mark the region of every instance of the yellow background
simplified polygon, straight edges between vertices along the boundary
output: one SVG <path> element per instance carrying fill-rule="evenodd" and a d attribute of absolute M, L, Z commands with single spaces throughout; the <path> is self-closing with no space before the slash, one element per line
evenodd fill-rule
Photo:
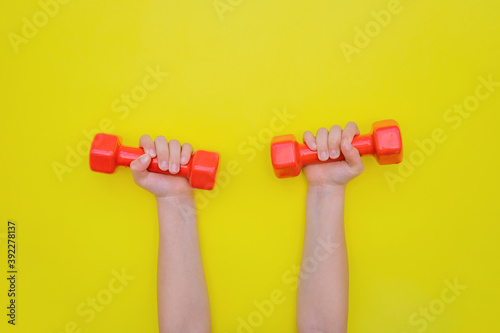
<path fill-rule="evenodd" d="M 473 95 L 481 77 L 500 82 L 500 5 L 498 1 L 400 0 L 399 11 L 381 31 L 371 31 L 370 43 L 347 59 L 340 47 L 344 43 L 355 45 L 356 27 L 363 30 L 375 20 L 371 12 L 386 9 L 392 1 L 308 1 L 222 0 L 231 10 L 219 15 L 211 1 L 73 1 L 61 5 L 33 37 L 18 46 L 17 54 L 9 38 L 22 34 L 24 16 L 30 22 L 43 6 L 35 0 L 3 2 L 0 18 L 2 145 L 0 208 L 1 276 L 6 270 L 6 245 L 7 219 L 18 222 L 18 325 L 6 325 L 7 281 L 0 282 L 1 332 L 64 332 L 68 322 L 75 322 L 82 332 L 157 332 L 156 285 L 157 218 L 153 196 L 135 185 L 127 168 L 120 168 L 114 176 L 90 172 L 87 152 L 79 157 L 59 181 L 53 168 L 54 162 L 66 164 L 67 149 L 88 148 L 89 141 L 81 131 L 95 131 L 104 118 L 111 122 L 113 134 L 121 135 L 125 145 L 137 145 L 140 134 L 161 135 L 194 144 L 195 148 L 221 152 L 221 171 L 234 159 L 240 171 L 209 194 L 196 194 L 199 201 L 211 196 L 199 213 L 200 238 L 210 297 L 214 333 L 237 332 L 238 318 L 246 319 L 257 310 L 253 301 L 269 300 L 272 290 L 281 290 L 287 299 L 252 332 L 295 332 L 295 290 L 282 276 L 300 262 L 304 224 L 306 183 L 303 176 L 282 181 L 273 176 L 266 135 L 277 110 L 296 116 L 274 135 L 293 133 L 300 138 L 303 131 L 356 121 L 365 133 L 374 121 L 394 117 L 402 126 L 407 170 L 396 166 L 378 166 L 372 157 L 365 157 L 366 172 L 348 186 L 346 210 L 346 227 L 350 267 L 350 301 L 349 332 L 489 332 L 498 329 L 500 212 L 498 202 L 498 128 L 500 121 L 500 86 L 459 124 L 445 120 L 447 109 Z M 89 323 L 77 311 L 78 306 L 108 287 L 115 269 L 136 277 Z M 124 117 L 111 106 L 116 100 L 141 85 L 149 66 L 170 74 Z M 439 299 L 448 279 L 468 287 L 426 326 L 411 324 L 410 316 Z M 428 141 L 439 127 L 446 134 L 446 141 L 435 144 L 434 151 L 423 154 L 416 141 Z M 261 137 L 255 158 L 242 150 L 249 148 L 248 137 Z M 386 177 L 398 175 L 400 181 L 391 187 Z"/>

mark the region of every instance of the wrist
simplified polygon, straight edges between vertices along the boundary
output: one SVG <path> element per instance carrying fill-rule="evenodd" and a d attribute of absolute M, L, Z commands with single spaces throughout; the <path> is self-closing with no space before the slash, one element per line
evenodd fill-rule
<path fill-rule="evenodd" d="M 308 192 L 312 194 L 315 194 L 321 196 L 338 195 L 345 196 L 346 184 L 328 183 L 323 183 L 313 184 L 309 183 L 308 186 Z"/>
<path fill-rule="evenodd" d="M 176 208 L 187 206 L 195 206 L 194 196 L 192 191 L 186 192 L 174 194 L 158 196 L 155 196 L 156 201 L 158 206 L 168 206 Z"/>
<path fill-rule="evenodd" d="M 160 226 L 163 225 L 162 221 L 170 221 L 167 225 L 176 224 L 171 221 L 187 221 L 192 220 L 193 217 L 196 217 L 196 207 L 194 197 L 192 193 L 184 193 L 180 194 L 165 196 L 156 196 L 157 208 L 160 222 Z M 165 215 L 169 217 L 168 219 L 164 219 Z M 171 218 L 176 216 L 181 218 Z"/>
<path fill-rule="evenodd" d="M 345 196 L 345 185 L 333 184 L 325 184 L 309 185 L 307 192 L 307 212 L 306 225 L 316 231 L 321 230 L 326 232 L 334 226 L 343 225 L 343 220 Z"/>

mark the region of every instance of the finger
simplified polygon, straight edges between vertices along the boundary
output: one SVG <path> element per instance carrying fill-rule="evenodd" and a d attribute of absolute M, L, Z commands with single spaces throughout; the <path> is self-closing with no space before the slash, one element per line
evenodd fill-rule
<path fill-rule="evenodd" d="M 358 150 L 352 146 L 352 141 L 355 135 L 359 135 L 359 130 L 356 124 L 350 121 L 346 126 L 342 134 L 342 152 L 344 155 L 346 161 L 350 167 L 352 171 L 356 174 L 360 174 L 364 169 L 364 165 L 361 158 Z"/>
<path fill-rule="evenodd" d="M 358 174 L 362 173 L 364 169 L 364 165 L 359 153 L 359 151 L 355 148 L 346 140 L 342 142 L 342 152 L 345 158 L 345 160 L 351 169 L 353 173 Z"/>
<path fill-rule="evenodd" d="M 188 143 L 184 143 L 181 148 L 180 163 L 182 165 L 186 165 L 189 161 L 193 152 L 193 147 Z"/>
<path fill-rule="evenodd" d="M 148 173 L 147 169 L 151 161 L 151 157 L 147 154 L 144 154 L 139 157 L 133 161 L 131 162 L 130 167 L 131 172 L 135 182 L 138 184 L 140 184 L 143 178 L 147 177 Z"/>
<path fill-rule="evenodd" d="M 329 155 L 328 150 L 328 130 L 325 128 L 319 128 L 317 132 L 316 137 L 316 141 L 318 154 L 318 158 L 322 161 L 326 161 L 327 160 Z"/>
<path fill-rule="evenodd" d="M 169 166 L 169 150 L 168 143 L 165 137 L 163 136 L 157 136 L 155 139 L 155 146 L 158 159 L 158 165 L 161 170 L 167 171 Z"/>
<path fill-rule="evenodd" d="M 154 143 L 152 139 L 149 135 L 148 135 L 145 134 L 140 137 L 139 146 L 143 148 L 145 152 L 146 153 L 152 158 L 154 158 L 156 156 L 156 152 Z"/>
<path fill-rule="evenodd" d="M 340 146 L 342 131 L 341 127 L 337 125 L 333 125 L 335 126 L 332 126 L 329 132 L 328 139 L 328 145 L 329 155 L 331 159 L 337 158 L 340 154 Z"/>
<path fill-rule="evenodd" d="M 317 149 L 316 140 L 313 133 L 310 131 L 305 131 L 303 135 L 303 139 L 304 143 L 308 146 L 308 148 L 312 150 L 316 150 Z"/>
<path fill-rule="evenodd" d="M 175 174 L 179 172 L 180 166 L 179 167 L 180 159 L 180 153 L 181 147 L 179 141 L 175 140 L 172 140 L 168 142 L 169 148 L 169 172 L 173 174 Z"/>
<path fill-rule="evenodd" d="M 343 131 L 342 132 L 342 141 L 346 140 L 350 142 L 348 143 L 352 143 L 352 141 L 355 135 L 359 135 L 360 133 L 357 124 L 353 122 L 349 122 L 345 127 Z"/>

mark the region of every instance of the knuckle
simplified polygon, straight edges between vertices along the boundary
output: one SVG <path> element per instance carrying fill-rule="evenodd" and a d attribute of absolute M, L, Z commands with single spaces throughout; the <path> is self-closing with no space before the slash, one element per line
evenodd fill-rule
<path fill-rule="evenodd" d="M 350 130 L 347 128 L 343 130 L 341 134 L 341 138 L 348 140 L 355 135 L 354 134 L 354 133 Z"/>
<path fill-rule="evenodd" d="M 342 130 L 342 128 L 338 125 L 333 125 L 332 127 L 331 125 L 330 132 L 341 132 Z"/>
<path fill-rule="evenodd" d="M 172 164 L 173 163 L 180 159 L 180 152 L 175 152 L 171 151 L 170 153 L 169 160 Z"/>
<path fill-rule="evenodd" d="M 169 153 L 168 149 L 163 149 L 158 152 L 158 159 L 164 161 L 168 161 L 169 157 Z"/>
<path fill-rule="evenodd" d="M 132 173 L 133 174 L 134 174 L 140 170 L 140 168 L 138 164 L 137 160 L 133 160 L 135 161 L 132 161 L 130 165 L 130 169 Z"/>
<path fill-rule="evenodd" d="M 155 141 L 165 142 L 167 141 L 165 137 L 161 135 L 159 137 L 158 135 L 155 139 Z"/>
<path fill-rule="evenodd" d="M 142 134 L 144 135 L 141 135 L 140 140 L 140 142 L 147 142 L 151 140 L 150 136 L 146 134 Z"/>
<path fill-rule="evenodd" d="M 156 142 L 156 147 L 157 153 L 161 153 L 162 154 L 168 152 L 168 146 L 167 144 L 160 141 L 161 142 Z"/>
<path fill-rule="evenodd" d="M 169 141 L 169 146 L 172 147 L 180 147 L 180 144 L 178 140 L 174 139 Z"/>
<path fill-rule="evenodd" d="M 327 134 L 328 132 L 328 130 L 324 127 L 322 127 L 318 129 L 317 133 L 320 134 Z"/>
<path fill-rule="evenodd" d="M 353 123 L 352 121 L 348 123 L 349 129 L 353 131 L 351 132 L 354 134 L 359 134 L 359 130 L 358 126 L 354 121 Z"/>
<path fill-rule="evenodd" d="M 310 131 L 305 131 L 303 135 L 304 141 L 310 141 L 314 140 L 314 136 L 312 132 Z"/>
<path fill-rule="evenodd" d="M 330 133 L 329 137 L 329 141 L 330 143 L 339 144 L 341 140 L 341 136 L 340 133 Z"/>
<path fill-rule="evenodd" d="M 325 148 L 328 142 L 328 130 L 325 128 L 320 128 L 317 133 L 316 142 L 319 148 L 321 149 Z"/>

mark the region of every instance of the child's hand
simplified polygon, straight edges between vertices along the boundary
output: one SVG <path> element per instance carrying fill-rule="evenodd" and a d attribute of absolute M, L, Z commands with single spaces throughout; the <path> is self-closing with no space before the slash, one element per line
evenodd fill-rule
<path fill-rule="evenodd" d="M 154 142 L 151 137 L 147 135 L 141 136 L 139 146 L 143 148 L 146 153 L 135 160 L 129 165 L 136 184 L 154 194 L 157 198 L 162 197 L 176 196 L 186 194 L 191 194 L 192 190 L 187 179 L 183 177 L 176 177 L 147 171 L 151 158 L 158 157 L 158 164 L 160 169 L 168 171 L 173 174 L 177 174 L 181 165 L 186 165 L 193 154 L 193 148 L 189 143 L 185 143 L 181 146 L 178 140 L 172 140 L 168 143 L 164 136 L 157 136 Z"/>
<path fill-rule="evenodd" d="M 328 163 L 311 165 L 305 166 L 304 169 L 309 185 L 339 185 L 344 186 L 351 180 L 363 172 L 364 166 L 358 151 L 351 144 L 354 136 L 360 134 L 357 125 L 353 122 L 349 122 L 343 131 L 340 126 L 336 125 L 331 127 L 330 132 L 325 128 L 320 128 L 317 132 L 316 139 L 311 131 L 306 131 L 303 136 L 304 142 L 311 150 L 317 150 L 319 160 L 325 161 L 329 158 L 336 158 L 342 153 L 345 157 L 345 161 L 340 161 Z"/>

